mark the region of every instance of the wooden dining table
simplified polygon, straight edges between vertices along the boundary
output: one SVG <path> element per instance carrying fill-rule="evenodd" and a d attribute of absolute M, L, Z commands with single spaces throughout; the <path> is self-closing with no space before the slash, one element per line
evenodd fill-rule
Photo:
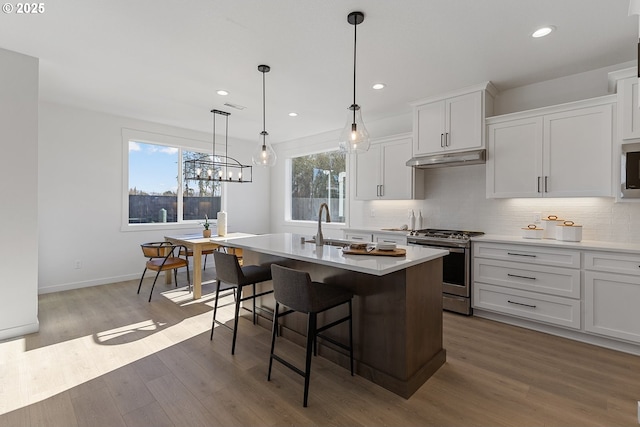
<path fill-rule="evenodd" d="M 256 236 L 253 234 L 238 232 L 229 233 L 224 236 L 212 236 L 209 238 L 205 238 L 200 234 L 192 234 L 164 236 L 165 240 L 175 245 L 183 245 L 193 253 L 193 299 L 200 299 L 202 295 L 202 252 L 208 250 L 217 250 L 221 247 L 226 247 L 225 242 L 232 239 L 236 239 L 245 237 Z M 165 281 L 168 285 L 172 283 L 172 276 L 169 271 L 165 276 Z M 234 250 L 232 247 L 228 249 Z"/>

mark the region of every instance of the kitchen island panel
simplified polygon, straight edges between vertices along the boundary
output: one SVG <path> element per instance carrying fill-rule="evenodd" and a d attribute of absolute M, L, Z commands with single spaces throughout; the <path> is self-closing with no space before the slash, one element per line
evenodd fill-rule
<path fill-rule="evenodd" d="M 247 264 L 259 264 L 276 263 L 308 272 L 313 280 L 345 287 L 354 293 L 353 306 L 353 328 L 355 371 L 361 376 L 407 399 L 446 361 L 446 353 L 442 346 L 442 257 L 381 276 L 346 270 L 337 267 L 281 257 L 245 249 L 244 258 Z M 295 313 L 282 319 L 282 336 L 304 346 L 306 331 L 306 316 Z M 348 369 L 349 359 L 345 352 L 319 340 L 319 354 Z M 346 315 L 346 307 L 340 307 L 319 316 L 319 324 L 325 324 Z M 326 331 L 327 335 L 342 342 L 348 342 L 348 327 L 344 324 Z M 260 299 L 260 306 L 272 311 L 275 305 L 272 294 Z M 260 322 L 265 326 L 270 326 L 270 322 Z"/>

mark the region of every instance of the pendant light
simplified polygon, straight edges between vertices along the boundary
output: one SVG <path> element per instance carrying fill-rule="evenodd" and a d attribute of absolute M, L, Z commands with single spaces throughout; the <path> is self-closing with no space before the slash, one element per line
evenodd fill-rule
<path fill-rule="evenodd" d="M 206 181 L 209 183 L 204 185 L 211 188 L 212 183 L 216 181 L 221 182 L 227 182 L 248 183 L 252 182 L 252 166 L 243 164 L 234 158 L 227 156 L 228 150 L 228 131 L 229 127 L 228 123 L 230 113 L 221 110 L 213 109 L 213 128 L 212 151 L 211 155 L 207 154 L 185 160 L 184 162 L 185 180 L 188 186 L 188 181 Z M 216 117 L 224 117 L 225 123 L 225 154 L 223 155 L 216 153 Z"/>
<path fill-rule="evenodd" d="M 266 130 L 265 93 L 265 73 L 270 72 L 270 67 L 267 65 L 259 65 L 258 70 L 263 74 L 263 129 L 259 136 L 259 145 L 252 155 L 252 162 L 254 165 L 267 166 L 271 167 L 275 165 L 277 157 L 275 152 L 269 143 L 269 135 Z"/>
<path fill-rule="evenodd" d="M 347 21 L 354 26 L 353 81 L 353 102 L 349 108 L 349 113 L 347 123 L 340 136 L 340 149 L 349 153 L 359 153 L 368 151 L 370 144 L 369 134 L 364 125 L 361 114 L 361 108 L 356 102 L 356 56 L 357 34 L 357 25 L 364 21 L 364 13 L 356 11 L 348 14 Z"/>

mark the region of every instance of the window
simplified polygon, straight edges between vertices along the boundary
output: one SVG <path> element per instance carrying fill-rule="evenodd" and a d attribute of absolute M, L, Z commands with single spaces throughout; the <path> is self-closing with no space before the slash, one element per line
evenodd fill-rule
<path fill-rule="evenodd" d="M 317 220 L 320 205 L 324 202 L 328 205 L 332 222 L 345 223 L 346 177 L 346 155 L 338 150 L 291 158 L 291 221 L 308 221 Z"/>
<path fill-rule="evenodd" d="M 188 142 L 177 138 L 167 141 L 165 136 L 160 135 L 156 138 L 152 135 L 142 138 L 131 135 L 123 138 L 128 152 L 126 160 L 127 169 L 127 194 L 125 208 L 126 224 L 152 224 L 171 223 L 176 224 L 197 221 L 202 222 L 205 218 L 216 219 L 217 212 L 221 211 L 221 184 L 215 181 L 189 180 L 185 179 L 184 160 L 210 155 L 178 144 Z M 151 139 L 155 139 L 162 141 L 157 143 Z M 165 145 L 169 141 L 174 144 Z"/>

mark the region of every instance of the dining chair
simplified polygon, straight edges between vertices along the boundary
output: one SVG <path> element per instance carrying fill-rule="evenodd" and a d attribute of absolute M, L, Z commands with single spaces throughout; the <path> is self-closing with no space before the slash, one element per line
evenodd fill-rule
<path fill-rule="evenodd" d="M 187 278 L 189 290 L 191 292 L 191 285 L 189 273 L 189 264 L 187 252 L 187 248 L 183 245 L 174 245 L 169 242 L 164 241 L 160 242 L 151 242 L 142 244 L 141 246 L 144 256 L 148 259 L 141 277 L 137 293 L 139 294 L 141 289 L 142 283 L 147 270 L 157 271 L 150 291 L 149 302 L 150 302 L 154 288 L 160 272 L 173 270 L 176 287 L 178 286 L 177 279 L 177 269 L 185 267 L 187 270 Z"/>
<path fill-rule="evenodd" d="M 309 273 L 274 264 L 271 265 L 275 304 L 275 309 L 273 317 L 271 346 L 267 380 L 270 382 L 273 360 L 275 360 L 304 377 L 304 389 L 303 406 L 307 408 L 310 379 L 312 348 L 315 356 L 317 350 L 317 337 L 325 340 L 349 352 L 351 376 L 354 376 L 353 363 L 352 304 L 353 293 L 345 289 L 337 286 L 312 281 Z M 294 312 L 307 313 L 307 332 L 305 370 L 300 369 L 274 352 L 280 318 Z M 348 304 L 348 315 L 318 328 L 317 319 L 318 314 L 344 304 Z M 323 334 L 328 329 L 347 321 L 349 325 L 349 346 Z M 284 306 L 289 309 L 280 313 L 280 305 Z"/>
<path fill-rule="evenodd" d="M 243 301 L 252 300 L 253 302 L 252 316 L 254 325 L 256 322 L 256 298 L 272 293 L 271 289 L 256 294 L 256 284 L 262 282 L 271 280 L 271 271 L 268 266 L 250 265 L 240 266 L 238 258 L 235 254 L 218 251 L 213 253 L 217 278 L 216 291 L 210 339 L 213 339 L 214 332 L 216 323 L 222 326 L 229 328 L 225 323 L 221 322 L 216 319 L 219 302 L 221 283 L 223 282 L 234 288 L 235 294 L 235 311 L 231 354 L 233 355 L 235 351 L 238 323 L 240 305 Z M 247 296 L 243 296 L 243 288 L 250 285 L 252 286 L 252 294 Z"/>
<path fill-rule="evenodd" d="M 205 249 L 207 250 L 202 250 L 201 253 L 204 257 L 203 270 L 206 270 L 208 255 L 212 255 L 215 250 L 216 249 Z M 185 247 L 185 248 L 180 250 L 180 254 L 184 256 L 185 252 L 187 257 L 193 257 L 194 253 L 191 249 Z"/>

